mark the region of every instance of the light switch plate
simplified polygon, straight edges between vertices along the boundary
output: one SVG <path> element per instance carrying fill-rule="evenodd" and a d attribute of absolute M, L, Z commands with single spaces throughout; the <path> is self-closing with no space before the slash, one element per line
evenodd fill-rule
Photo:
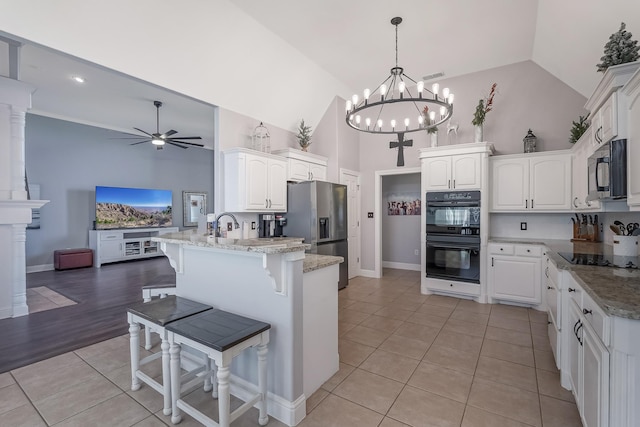
<path fill-rule="evenodd" d="M 527 222 L 521 222 L 520 224 L 520 228 L 522 231 L 526 231 L 527 229 Z"/>
<path fill-rule="evenodd" d="M 374 218 L 373 212 L 368 212 L 368 218 Z"/>

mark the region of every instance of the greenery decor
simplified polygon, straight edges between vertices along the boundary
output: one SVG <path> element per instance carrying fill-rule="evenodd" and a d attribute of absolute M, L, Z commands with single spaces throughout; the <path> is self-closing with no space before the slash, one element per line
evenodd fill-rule
<path fill-rule="evenodd" d="M 303 118 L 299 125 L 298 129 L 298 133 L 297 137 L 299 144 L 305 152 L 307 148 L 311 143 L 311 134 L 312 130 L 311 126 L 306 126 Z"/>
<path fill-rule="evenodd" d="M 569 142 L 572 143 L 576 143 L 588 128 L 590 124 L 588 120 L 589 114 L 585 116 L 579 116 L 578 122 L 572 120 L 572 129 L 571 127 Z"/>
<path fill-rule="evenodd" d="M 632 34 L 625 30 L 626 24 L 622 22 L 619 31 L 611 35 L 608 42 L 604 45 L 604 55 L 600 58 L 602 62 L 597 65 L 597 72 L 603 72 L 605 71 L 611 66 L 632 62 L 636 61 L 640 57 L 638 53 L 640 49 L 636 40 L 631 40 Z"/>
<path fill-rule="evenodd" d="M 493 99 L 496 93 L 497 83 L 493 83 L 490 90 L 489 95 L 485 98 L 480 99 L 473 116 L 473 119 L 471 123 L 475 126 L 481 126 L 485 121 L 487 113 L 492 110 L 493 104 Z"/>

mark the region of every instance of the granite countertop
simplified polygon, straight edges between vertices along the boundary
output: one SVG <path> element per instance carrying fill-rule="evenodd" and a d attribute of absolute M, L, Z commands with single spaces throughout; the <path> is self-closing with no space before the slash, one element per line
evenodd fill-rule
<path fill-rule="evenodd" d="M 571 242 L 566 240 L 509 238 L 489 238 L 489 243 L 532 244 L 544 245 L 548 249 L 547 254 L 559 270 L 568 270 L 573 277 L 584 289 L 589 295 L 608 315 L 632 319 L 640 320 L 640 270 L 610 267 L 571 264 L 559 255 L 559 252 L 605 254 L 612 254 L 612 246 L 601 243 L 579 242 Z"/>
<path fill-rule="evenodd" d="M 331 265 L 338 264 L 344 262 L 344 258 L 339 256 L 320 255 L 314 254 L 305 254 L 305 258 L 303 264 L 303 273 L 308 273 L 308 272 L 320 269 L 327 267 Z"/>
<path fill-rule="evenodd" d="M 288 237 L 244 239 L 220 238 L 198 234 L 193 231 L 182 231 L 184 232 L 169 233 L 154 237 L 150 240 L 158 242 L 180 244 L 219 249 L 248 252 L 271 254 L 276 254 L 303 251 L 311 247 L 310 245 L 302 243 L 303 238 Z"/>

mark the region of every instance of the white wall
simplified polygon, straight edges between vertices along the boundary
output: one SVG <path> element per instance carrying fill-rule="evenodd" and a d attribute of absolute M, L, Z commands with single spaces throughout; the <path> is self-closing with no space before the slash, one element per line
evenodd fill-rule
<path fill-rule="evenodd" d="M 490 224 L 489 235 L 492 237 L 515 238 L 536 239 L 546 240 L 553 239 L 567 240 L 572 238 L 573 232 L 571 218 L 573 215 L 568 213 L 562 214 L 558 214 L 532 213 L 528 214 L 522 213 L 494 213 L 490 215 Z M 527 231 L 520 230 L 521 222 L 527 223 Z"/>
<path fill-rule="evenodd" d="M 382 237 L 381 241 L 382 249 L 382 261 L 396 263 L 420 265 L 420 255 L 415 255 L 415 250 L 419 250 L 421 246 L 420 222 L 421 215 L 389 215 L 386 208 L 388 202 L 393 196 L 402 195 L 408 196 L 413 195 L 420 200 L 421 186 L 420 173 L 415 174 L 392 175 L 382 176 L 382 203 L 383 207 L 381 211 Z"/>

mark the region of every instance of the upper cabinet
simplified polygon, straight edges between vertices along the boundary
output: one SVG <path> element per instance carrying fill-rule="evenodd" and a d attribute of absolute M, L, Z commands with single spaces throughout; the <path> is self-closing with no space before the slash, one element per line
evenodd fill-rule
<path fill-rule="evenodd" d="M 622 93 L 626 98 L 628 108 L 626 112 L 627 116 L 627 130 L 628 134 L 627 145 L 627 171 L 628 175 L 627 198 L 627 203 L 631 210 L 640 210 L 640 169 L 635 162 L 640 158 L 640 70 L 634 74 L 634 75 L 624 87 Z"/>
<path fill-rule="evenodd" d="M 458 147 L 454 149 L 450 147 L 438 147 L 434 149 L 421 149 L 422 169 L 423 191 L 476 190 L 482 189 L 483 166 L 487 156 L 493 152 L 493 146 L 481 144 L 476 147 Z"/>
<path fill-rule="evenodd" d="M 327 177 L 327 166 L 328 162 L 326 157 L 290 148 L 275 151 L 272 153 L 286 158 L 288 166 L 287 180 L 296 182 L 314 180 L 326 181 Z"/>
<path fill-rule="evenodd" d="M 596 150 L 602 145 L 614 139 L 618 134 L 618 105 L 617 101 L 618 97 L 616 92 L 614 92 L 607 99 L 598 110 L 592 113 L 591 118 L 591 123 L 590 128 L 592 129 L 591 140 L 594 152 Z"/>
<path fill-rule="evenodd" d="M 588 189 L 588 172 L 587 167 L 588 155 L 593 138 L 593 131 L 594 127 L 590 126 L 576 143 L 572 149 L 573 156 L 572 163 L 572 198 L 571 207 L 575 210 L 590 210 L 595 211 L 600 210 L 601 206 L 600 201 L 587 201 Z"/>
<path fill-rule="evenodd" d="M 526 211 L 567 211 L 571 209 L 571 153 L 564 150 L 556 153 L 498 156 L 491 158 L 491 212 Z"/>
<path fill-rule="evenodd" d="M 225 151 L 223 159 L 224 177 L 224 210 L 231 212 L 287 212 L 287 164 L 285 160 L 278 156 L 273 155 L 242 148 L 236 148 Z"/>

